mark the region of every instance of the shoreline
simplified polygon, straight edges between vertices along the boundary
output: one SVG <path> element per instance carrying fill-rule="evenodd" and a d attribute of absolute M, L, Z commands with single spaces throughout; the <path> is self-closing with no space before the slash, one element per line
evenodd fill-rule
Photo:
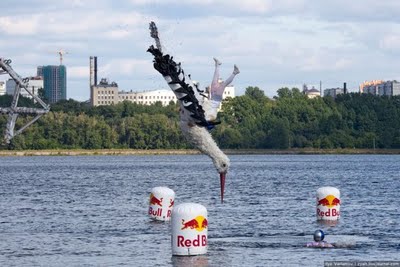
<path fill-rule="evenodd" d="M 202 153 L 195 149 L 154 149 L 148 150 L 126 149 L 96 149 L 92 150 L 78 149 L 74 150 L 64 149 L 57 149 L 53 150 L 0 150 L 0 157 L 5 156 L 74 156 L 97 155 L 192 155 L 200 154 Z M 316 154 L 320 155 L 343 154 L 400 154 L 400 149 L 289 149 L 285 150 L 265 149 L 225 149 L 224 152 L 229 155 L 298 155 L 311 155 Z"/>

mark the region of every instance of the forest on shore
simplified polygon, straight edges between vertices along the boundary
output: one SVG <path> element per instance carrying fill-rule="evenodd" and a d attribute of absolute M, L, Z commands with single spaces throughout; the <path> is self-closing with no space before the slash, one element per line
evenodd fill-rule
<path fill-rule="evenodd" d="M 285 149 L 302 148 L 325 149 L 352 148 L 361 149 L 400 149 L 400 96 L 391 97 L 357 93 L 341 94 L 335 99 L 328 97 L 310 99 L 297 88 L 282 88 L 277 91 L 277 96 L 269 98 L 257 87 L 247 87 L 244 95 L 224 100 L 219 117 L 220 123 L 211 132 L 216 141 L 222 149 Z M 185 139 L 179 128 L 179 120 L 178 105 L 171 102 L 167 107 L 158 103 L 148 106 L 131 103 L 126 101 L 116 105 L 92 107 L 86 102 L 80 102 L 70 99 L 51 105 L 51 111 L 13 139 L 9 145 L 2 144 L 1 149 L 20 150 L 69 149 L 182 149 L 194 148 Z M 0 96 L 0 107 L 9 107 L 13 96 Z M 2 136 L 6 126 L 7 116 L 0 113 L 0 127 Z M 30 107 L 34 106 L 30 99 L 20 97 L 19 106 Z M 17 121 L 16 130 L 32 118 L 20 116 Z"/>

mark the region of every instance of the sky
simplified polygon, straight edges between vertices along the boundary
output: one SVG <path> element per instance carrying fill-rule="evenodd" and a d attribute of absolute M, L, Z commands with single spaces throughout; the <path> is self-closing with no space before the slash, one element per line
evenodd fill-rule
<path fill-rule="evenodd" d="M 318 89 L 321 81 L 322 89 L 342 87 L 345 81 L 350 91 L 357 91 L 360 83 L 367 80 L 400 80 L 400 1 L 394 0 L 340 0 L 332 1 L 306 0 L 144 0 L 0 0 L 0 57 L 12 59 L 12 68 L 23 77 L 36 75 L 37 65 L 59 65 L 59 50 L 65 51 L 63 62 L 67 69 L 67 98 L 84 101 L 89 99 L 89 56 L 98 56 L 98 79 L 103 77 L 116 82 L 122 91 L 138 91 L 168 89 L 163 77 L 152 67 L 152 55 L 145 51 L 153 42 L 149 34 L 149 22 L 154 21 L 157 25 L 164 52 L 168 53 L 181 63 L 185 73 L 191 74 L 193 80 L 199 81 L 202 89 L 211 83 L 214 67 L 213 56 L 221 61 L 221 78 L 227 78 L 232 72 L 234 63 L 241 69 L 233 82 L 237 95 L 242 95 L 248 86 L 258 86 L 269 98 L 275 95 L 280 87 L 301 88 L 304 83 Z M 0 81 L 10 78 L 2 74 Z"/>

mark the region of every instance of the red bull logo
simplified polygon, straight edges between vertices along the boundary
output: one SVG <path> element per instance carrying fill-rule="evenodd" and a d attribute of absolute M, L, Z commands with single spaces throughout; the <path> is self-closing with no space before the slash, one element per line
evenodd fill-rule
<path fill-rule="evenodd" d="M 194 239 L 186 238 L 182 235 L 178 235 L 177 238 L 177 246 L 180 247 L 202 247 L 207 246 L 207 235 L 203 234 L 198 234 Z M 208 228 L 208 223 L 207 219 L 203 216 L 200 215 L 190 220 L 186 220 L 182 219 L 182 225 L 181 230 L 195 230 L 199 232 L 201 232 Z"/>
<path fill-rule="evenodd" d="M 198 216 L 193 219 L 186 221 L 183 218 L 182 221 L 182 226 L 181 230 L 188 229 L 194 229 L 200 232 L 201 231 L 202 231 L 208 227 L 208 222 L 206 218 L 202 216 Z"/>
<path fill-rule="evenodd" d="M 318 201 L 318 205 L 328 206 L 326 207 L 331 208 L 335 206 L 340 205 L 340 199 L 339 199 L 332 195 L 329 195 L 324 198 L 319 200 Z"/>
<path fill-rule="evenodd" d="M 339 212 L 340 204 L 340 199 L 336 197 L 333 195 L 327 195 L 326 197 L 319 200 L 317 198 L 317 216 L 320 217 L 335 217 L 340 216 L 340 210 Z M 322 211 L 319 207 L 319 206 L 323 206 L 327 208 L 329 209 L 326 211 Z"/>
<path fill-rule="evenodd" d="M 174 204 L 174 200 L 170 199 L 169 209 L 170 208 L 172 208 Z"/>
<path fill-rule="evenodd" d="M 153 217 L 166 218 L 170 218 L 172 210 L 171 209 L 174 203 L 173 199 L 170 199 L 170 203 L 168 207 L 168 208 L 165 206 L 163 207 L 163 203 L 163 198 L 156 198 L 152 192 L 150 195 L 149 205 L 150 205 L 148 212 L 149 215 Z M 163 214 L 163 208 L 164 208 L 165 209 L 167 214 Z"/>
<path fill-rule="evenodd" d="M 163 198 L 161 198 L 159 199 L 154 196 L 152 192 L 150 195 L 150 199 L 149 204 L 152 205 L 160 205 L 158 206 L 162 207 L 162 202 Z"/>

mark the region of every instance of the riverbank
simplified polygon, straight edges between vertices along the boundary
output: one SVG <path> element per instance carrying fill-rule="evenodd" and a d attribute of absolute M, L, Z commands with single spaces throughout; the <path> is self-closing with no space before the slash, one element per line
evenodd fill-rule
<path fill-rule="evenodd" d="M 192 149 L 171 150 L 165 149 L 144 150 L 128 149 L 108 149 L 86 150 L 82 149 L 72 150 L 67 150 L 58 149 L 54 150 L 0 150 L 0 156 L 70 156 L 93 155 L 188 155 L 201 154 L 198 150 Z M 223 151 L 227 154 L 232 155 L 257 154 L 308 154 L 400 154 L 400 149 L 308 149 L 303 149 L 271 150 L 267 149 L 243 149 L 235 150 L 229 149 Z"/>

